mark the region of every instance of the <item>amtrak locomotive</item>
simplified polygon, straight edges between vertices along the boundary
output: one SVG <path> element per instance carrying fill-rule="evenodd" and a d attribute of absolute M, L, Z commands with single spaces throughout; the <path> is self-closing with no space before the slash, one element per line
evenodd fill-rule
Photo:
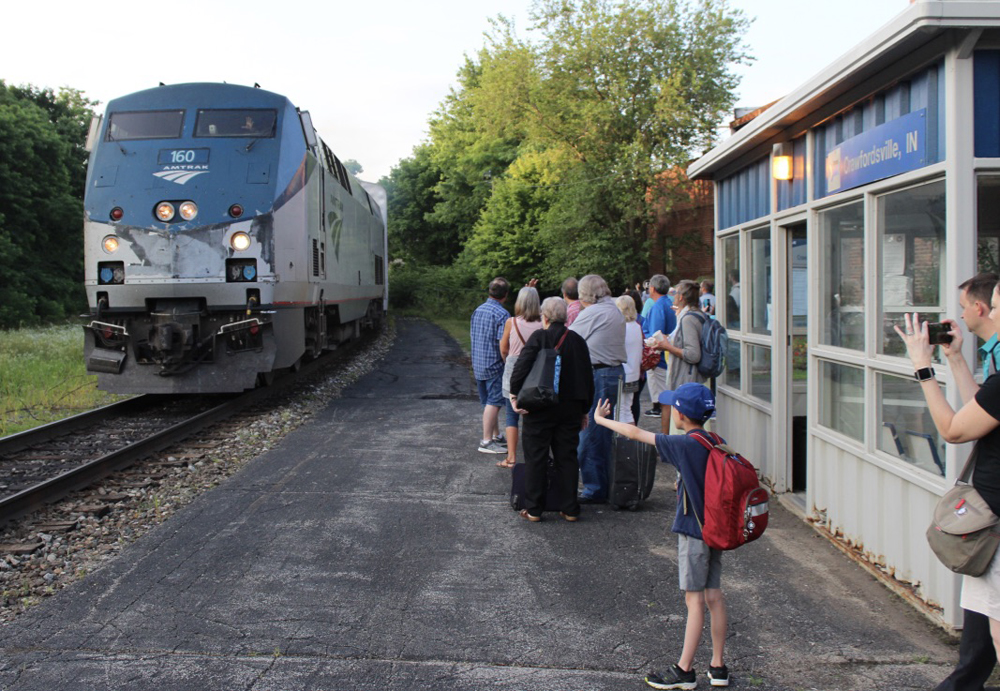
<path fill-rule="evenodd" d="M 100 389 L 123 393 L 198 393 L 242 391 L 268 379 L 275 370 L 293 367 L 379 323 L 387 308 L 387 239 L 384 189 L 354 178 L 314 130 L 308 112 L 298 110 L 286 97 L 260 89 L 224 84 L 186 84 L 153 88 L 110 101 L 105 114 L 93 120 L 87 146 L 90 154 L 85 201 L 85 283 L 90 312 L 85 329 L 87 370 L 97 373 Z"/>

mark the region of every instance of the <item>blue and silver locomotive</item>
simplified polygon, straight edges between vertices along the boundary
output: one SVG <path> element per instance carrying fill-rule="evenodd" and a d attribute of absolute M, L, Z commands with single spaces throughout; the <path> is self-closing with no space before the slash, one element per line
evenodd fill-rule
<path fill-rule="evenodd" d="M 198 393 L 239 391 L 359 334 L 362 328 L 377 325 L 387 309 L 385 190 L 354 178 L 316 133 L 307 112 L 299 111 L 286 97 L 257 88 L 223 84 L 186 84 L 156 87 L 110 101 L 104 116 L 93 120 L 88 144 L 90 154 L 85 201 L 85 284 L 90 309 L 85 350 L 88 371 L 98 373 L 98 388 L 119 393 Z"/>

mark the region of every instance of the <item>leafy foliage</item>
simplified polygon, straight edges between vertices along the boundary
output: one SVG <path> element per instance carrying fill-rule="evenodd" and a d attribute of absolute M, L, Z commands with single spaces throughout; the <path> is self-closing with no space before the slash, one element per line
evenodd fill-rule
<path fill-rule="evenodd" d="M 28 86 L 9 87 L 0 79 L 0 274 L 5 278 L 0 285 L 0 328 L 60 319 L 84 307 L 81 227 L 83 216 L 82 200 L 86 173 L 85 141 L 93 105 L 77 90 L 61 89 L 58 94 Z"/>
<path fill-rule="evenodd" d="M 394 233 L 393 252 L 433 264 L 456 263 L 473 267 L 481 284 L 500 274 L 516 283 L 538 276 L 546 286 L 558 284 L 567 274 L 600 273 L 613 284 L 632 283 L 648 266 L 650 214 L 653 208 L 667 209 L 683 191 L 683 176 L 671 176 L 667 186 L 656 176 L 687 164 L 692 155 L 714 143 L 716 125 L 732 105 L 737 79 L 732 68 L 748 59 L 741 41 L 749 22 L 721 0 L 536 0 L 532 13 L 534 41 L 520 39 L 512 20 L 496 17 L 484 48 L 458 70 L 459 88 L 451 93 L 430 122 L 430 140 L 393 171 L 391 178 L 407 196 L 389 205 L 404 217 L 405 239 Z"/>

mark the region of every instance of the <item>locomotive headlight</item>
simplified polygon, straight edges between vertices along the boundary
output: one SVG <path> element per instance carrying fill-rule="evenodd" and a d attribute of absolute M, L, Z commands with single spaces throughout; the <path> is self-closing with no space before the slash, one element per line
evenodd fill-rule
<path fill-rule="evenodd" d="M 245 251 L 251 246 L 251 237 L 246 233 L 241 231 L 233 234 L 230 240 L 231 247 L 236 251 Z"/>
<path fill-rule="evenodd" d="M 119 244 L 117 237 L 113 236 L 107 236 L 103 239 L 102 244 L 103 248 L 106 253 L 111 254 L 118 250 Z"/>
<path fill-rule="evenodd" d="M 185 220 L 192 220 L 198 215 L 198 207 L 193 201 L 185 201 L 180 204 L 179 209 L 180 216 Z"/>
<path fill-rule="evenodd" d="M 158 219 L 163 222 L 168 222 L 174 218 L 176 212 L 173 204 L 166 202 L 160 202 L 155 209 L 155 214 Z"/>

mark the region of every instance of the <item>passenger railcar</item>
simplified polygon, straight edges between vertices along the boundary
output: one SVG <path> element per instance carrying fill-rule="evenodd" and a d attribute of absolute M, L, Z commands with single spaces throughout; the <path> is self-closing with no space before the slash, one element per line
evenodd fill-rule
<path fill-rule="evenodd" d="M 94 119 L 88 140 L 90 154 L 85 201 L 85 283 L 90 313 L 85 329 L 87 371 L 98 373 L 98 388 L 119 393 L 194 393 L 239 391 L 250 388 L 276 370 L 291 367 L 376 325 L 387 310 L 385 193 L 381 187 L 357 180 L 317 135 L 307 112 L 299 111 L 286 97 L 260 89 L 224 84 L 183 84 L 150 89 L 109 101 L 105 115 Z"/>

